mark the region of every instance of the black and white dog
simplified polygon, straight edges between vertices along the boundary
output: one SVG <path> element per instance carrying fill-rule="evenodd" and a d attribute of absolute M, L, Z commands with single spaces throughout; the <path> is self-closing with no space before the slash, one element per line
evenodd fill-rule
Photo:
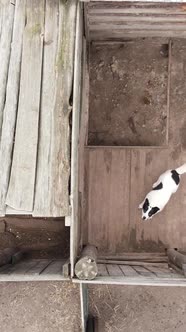
<path fill-rule="evenodd" d="M 139 205 L 139 209 L 142 209 L 142 219 L 145 220 L 151 219 L 153 216 L 163 210 L 165 206 L 168 202 L 172 194 L 176 192 L 179 186 L 180 180 L 180 175 L 186 173 L 186 162 L 185 164 L 178 168 L 174 170 L 169 170 L 162 174 L 157 181 L 153 184 L 152 188 L 153 188 L 146 196 L 143 202 Z"/>

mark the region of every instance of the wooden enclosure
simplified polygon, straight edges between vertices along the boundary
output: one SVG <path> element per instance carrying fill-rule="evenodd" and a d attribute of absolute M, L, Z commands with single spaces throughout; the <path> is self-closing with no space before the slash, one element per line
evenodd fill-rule
<path fill-rule="evenodd" d="M 152 222 L 142 223 L 138 206 L 157 178 L 163 171 L 180 166 L 186 159 L 186 56 L 186 1 L 103 1 L 19 0 L 3 0 L 0 4 L 0 214 L 0 281 L 65 280 L 71 278 L 80 284 L 83 330 L 85 332 L 88 313 L 86 283 L 132 285 L 186 286 L 186 264 L 186 176 L 182 177 L 180 188 L 163 212 L 155 217 Z M 76 278 L 75 272 L 80 275 L 80 279 Z"/>
<path fill-rule="evenodd" d="M 72 259 L 77 255 L 77 248 L 73 244 L 70 251 L 70 236 L 77 227 L 77 190 L 75 173 L 77 173 L 77 135 L 80 92 L 77 82 L 78 76 L 74 76 L 74 63 L 78 62 L 78 56 L 75 52 L 77 16 L 77 0 L 71 0 L 67 2 L 46 0 L 33 1 L 19 0 L 12 1 L 4 0 L 0 2 L 0 59 L 1 63 L 0 80 L 0 277 L 0 281 L 47 280 L 62 280 L 70 277 L 70 252 Z M 70 228 L 71 223 L 75 226 Z"/>
<path fill-rule="evenodd" d="M 142 222 L 138 206 L 155 181 L 164 170 L 176 168 L 186 161 L 185 126 L 186 89 L 185 85 L 186 19 L 186 8 L 184 3 L 164 2 L 89 1 L 83 3 L 83 51 L 82 70 L 83 76 L 81 88 L 82 102 L 80 124 L 79 153 L 79 212 L 80 246 L 89 244 L 98 247 L 98 256 L 97 260 L 98 274 L 94 280 L 85 280 L 83 282 L 146 285 L 185 285 L 185 270 L 171 262 L 167 255 L 167 249 L 175 248 L 180 252 L 186 252 L 185 200 L 186 194 L 185 186 L 186 179 L 183 174 L 180 187 L 165 209 L 150 222 Z M 75 277 L 74 282 L 80 282 Z"/>

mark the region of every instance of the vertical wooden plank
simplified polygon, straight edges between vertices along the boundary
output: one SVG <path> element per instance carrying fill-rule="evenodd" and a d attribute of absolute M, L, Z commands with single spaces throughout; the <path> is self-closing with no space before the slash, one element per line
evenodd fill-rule
<path fill-rule="evenodd" d="M 81 308 L 81 312 L 82 332 L 86 332 L 86 328 L 88 316 L 88 285 L 84 284 L 85 283 L 80 283 L 80 298 Z"/>
<path fill-rule="evenodd" d="M 130 248 L 138 250 L 140 249 L 145 250 L 148 252 L 162 250 L 166 247 L 166 228 L 164 228 L 166 222 L 165 211 L 163 211 L 157 215 L 151 220 L 144 222 L 141 218 L 142 211 L 137 209 L 139 205 L 143 200 L 148 192 L 152 189 L 152 185 L 158 178 L 162 173 L 168 169 L 168 149 L 152 149 L 132 149 L 131 156 L 131 184 L 130 207 L 130 238 L 129 240 Z"/>
<path fill-rule="evenodd" d="M 51 214 L 51 184 L 51 176 L 52 150 L 53 140 L 55 136 L 53 123 L 55 115 L 55 101 L 56 95 L 58 70 L 57 63 L 59 37 L 61 26 L 59 28 L 59 0 L 49 1 L 51 0 L 46 0 L 45 15 L 45 28 L 44 37 L 43 60 L 43 67 L 42 86 L 41 97 L 40 120 L 40 129 L 38 150 L 37 171 L 36 177 L 35 192 L 33 216 L 50 216 Z"/>
<path fill-rule="evenodd" d="M 4 105 L 6 94 L 6 87 L 8 74 L 9 62 L 11 47 L 12 34 L 14 17 L 14 9 L 15 7 L 11 4 L 9 0 L 4 0 L 0 5 L 1 12 L 0 15 L 1 16 L 0 23 L 1 28 L 0 29 L 0 62 L 1 66 L 0 75 L 0 138 L 1 136 L 1 130 L 2 126 L 3 114 Z"/>
<path fill-rule="evenodd" d="M 130 197 L 130 183 L 131 161 L 131 153 L 129 149 L 123 150 L 124 149 L 112 150 L 112 161 L 110 173 L 110 182 L 111 180 L 110 195 L 109 217 L 108 221 L 109 227 L 108 237 L 109 251 L 113 253 L 114 252 L 121 252 L 128 249 L 129 227 L 129 219 Z"/>
<path fill-rule="evenodd" d="M 186 78 L 186 73 L 185 69 L 186 65 L 186 60 L 185 56 L 186 48 L 186 39 L 178 39 L 172 41 L 171 62 L 171 70 L 170 74 L 171 78 L 170 93 L 170 107 L 169 130 L 170 153 L 169 160 L 171 167 L 175 168 L 185 163 L 186 157 L 186 119 L 185 115 L 186 103 L 186 86 L 185 82 Z M 181 248 L 185 249 L 186 237 L 186 226 L 185 219 L 186 215 L 184 211 L 186 211 L 186 177 L 183 175 L 180 182 L 180 186 L 176 194 L 172 196 L 170 205 L 166 212 L 167 224 L 167 237 L 170 243 L 170 248 Z"/>
<path fill-rule="evenodd" d="M 2 16 L 3 12 L 3 8 L 1 3 L 0 6 L 0 41 L 1 39 L 2 24 L 2 18 L 3 14 Z"/>
<path fill-rule="evenodd" d="M 34 190 L 38 137 L 38 126 L 39 120 L 40 98 L 41 80 L 42 66 L 43 40 L 44 8 L 44 0 L 38 1 L 34 0 L 32 1 L 27 1 L 27 24 L 24 32 L 23 41 L 23 49 L 21 71 L 21 78 L 19 100 L 15 139 L 13 158 L 10 181 L 7 195 L 6 204 L 15 209 L 19 210 L 32 211 L 33 207 Z"/>
<path fill-rule="evenodd" d="M 86 154 L 85 147 L 87 143 L 88 131 L 88 124 L 89 102 L 89 76 L 88 61 L 87 42 L 85 38 L 83 40 L 83 62 L 82 85 L 82 104 L 80 120 L 80 126 L 79 149 L 79 181 L 80 203 L 80 223 L 82 231 L 81 232 L 81 239 L 83 243 L 87 243 L 87 231 L 88 225 L 86 215 L 86 202 L 87 204 L 86 189 L 87 184 L 86 181 L 86 176 L 88 160 L 87 159 L 88 155 Z"/>
<path fill-rule="evenodd" d="M 88 189 L 89 187 L 88 196 L 88 239 L 89 243 L 94 243 L 100 251 L 115 252 L 119 252 L 128 249 L 129 217 L 129 202 L 130 180 L 130 149 L 92 148 L 89 151 Z"/>
<path fill-rule="evenodd" d="M 69 203 L 69 186 L 70 164 L 70 131 L 69 118 L 71 110 L 70 100 L 72 91 L 74 48 L 75 32 L 76 0 L 65 1 L 59 1 L 59 22 L 57 19 L 58 12 L 57 5 L 57 1 L 52 1 L 48 0 L 46 3 L 46 24 L 44 56 L 43 86 L 41 104 L 41 118 L 40 137 L 37 169 L 36 192 L 33 216 L 66 216 L 70 214 Z M 56 41 L 57 43 L 57 56 L 56 53 Z M 59 35 L 57 35 L 59 28 Z"/>
<path fill-rule="evenodd" d="M 78 254 L 80 243 L 80 236 L 79 213 L 78 209 L 79 203 L 78 187 L 79 179 L 78 175 L 79 173 L 79 128 L 80 120 L 81 98 L 82 69 L 82 46 L 83 40 L 83 18 L 82 7 L 80 3 L 78 3 L 77 13 L 76 30 L 75 52 L 74 75 L 73 103 L 72 124 L 72 130 L 71 163 L 71 196 L 72 216 L 72 220 L 70 240 L 71 245 L 70 249 L 71 269 L 71 275 L 74 276 L 74 266 L 76 258 Z"/>
<path fill-rule="evenodd" d="M 17 0 L 15 10 L 15 14 L 13 31 L 13 35 L 11 47 L 10 61 L 9 68 L 7 85 L 6 92 L 6 100 L 3 113 L 3 120 L 1 137 L 0 144 L 0 206 L 0 215 L 5 215 L 5 200 L 9 181 L 11 165 L 11 161 L 13 144 L 16 120 L 18 99 L 20 79 L 21 59 L 22 53 L 23 33 L 25 25 L 25 0 Z"/>

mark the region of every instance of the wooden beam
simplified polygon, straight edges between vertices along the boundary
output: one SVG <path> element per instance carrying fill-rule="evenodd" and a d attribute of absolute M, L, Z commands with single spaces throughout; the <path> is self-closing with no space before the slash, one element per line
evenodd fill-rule
<path fill-rule="evenodd" d="M 80 296 L 81 312 L 81 324 L 82 332 L 87 332 L 86 325 L 87 325 L 88 313 L 88 289 L 87 285 L 81 282 L 80 285 Z"/>
<path fill-rule="evenodd" d="M 178 286 L 186 287 L 186 279 L 182 276 L 177 274 L 174 278 L 165 278 L 157 277 L 155 276 L 154 278 L 150 277 L 145 277 L 141 276 L 134 278 L 128 277 L 122 276 L 124 277 L 110 277 L 112 276 L 104 277 L 98 277 L 94 280 L 84 280 L 85 285 L 86 284 L 101 284 L 110 285 L 108 284 L 115 285 L 123 285 L 144 286 L 163 286 L 180 287 Z M 73 278 L 73 282 L 78 283 L 83 282 L 78 279 Z"/>
<path fill-rule="evenodd" d="M 167 252 L 168 259 L 169 259 L 171 263 L 172 263 L 179 268 L 181 268 L 182 269 L 184 264 L 186 264 L 186 255 L 182 254 L 176 250 L 174 249 L 168 249 Z"/>
<path fill-rule="evenodd" d="M 72 217 L 71 230 L 70 241 L 71 245 L 70 248 L 71 270 L 71 276 L 75 275 L 74 274 L 74 265 L 77 258 L 80 246 L 80 236 L 79 213 L 79 193 L 78 189 L 79 177 L 79 130 L 80 121 L 81 105 L 81 99 L 82 69 L 82 63 L 83 41 L 83 17 L 82 6 L 78 3 L 77 11 L 76 30 L 75 52 L 74 65 L 74 77 L 73 100 L 72 123 L 72 131 L 71 154 L 71 195 Z"/>

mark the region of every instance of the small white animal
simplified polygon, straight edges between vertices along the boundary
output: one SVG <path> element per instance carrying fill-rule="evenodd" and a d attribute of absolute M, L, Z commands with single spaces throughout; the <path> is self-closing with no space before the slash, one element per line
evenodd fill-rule
<path fill-rule="evenodd" d="M 176 192 L 179 186 L 180 180 L 180 175 L 186 173 L 186 163 L 180 167 L 176 169 L 172 170 L 168 170 L 160 176 L 158 180 L 153 184 L 152 188 L 153 188 L 146 196 L 143 202 L 139 205 L 139 209 L 142 209 L 142 219 L 145 220 L 151 219 L 153 216 L 163 210 L 165 206 L 168 202 L 172 194 Z"/>

